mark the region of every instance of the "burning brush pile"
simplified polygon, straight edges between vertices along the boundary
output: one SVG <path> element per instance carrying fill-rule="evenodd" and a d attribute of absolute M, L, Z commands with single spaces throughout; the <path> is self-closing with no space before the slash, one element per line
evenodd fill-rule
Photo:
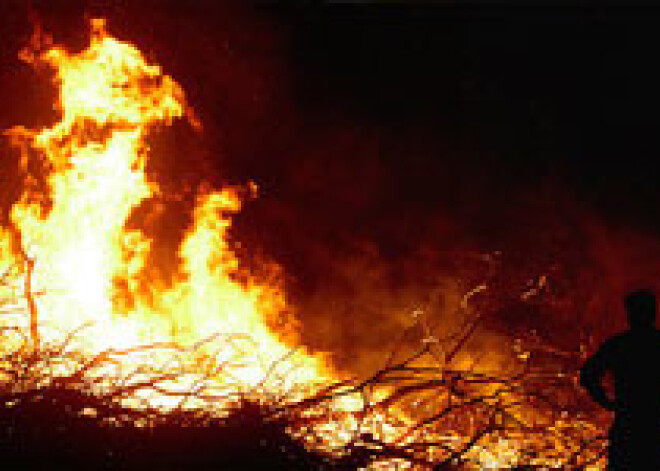
<path fill-rule="evenodd" d="M 326 356 L 311 353 L 300 345 L 295 320 L 290 313 L 276 266 L 257 276 L 241 266 L 228 238 L 229 228 L 245 197 L 256 194 L 256 186 L 197 189 L 189 225 L 178 245 L 177 266 L 165 271 L 153 262 L 151 220 L 164 217 L 177 197 L 166 194 L 147 174 L 148 134 L 181 118 L 200 128 L 180 86 L 157 65 L 149 64 L 135 46 L 109 36 L 102 20 L 93 20 L 90 45 L 74 54 L 38 34 L 21 59 L 51 71 L 58 94 L 59 121 L 39 131 L 16 126 L 6 132 L 21 159 L 22 194 L 10 209 L 9 224 L 0 230 L 0 452 L 22 469 L 431 469 L 600 469 L 603 451 L 602 418 L 589 411 L 576 383 L 577 352 L 560 363 L 535 362 L 544 347 L 536 341 L 521 342 L 514 368 L 491 368 L 464 352 L 481 319 L 469 306 L 474 291 L 464 295 L 462 320 L 453 332 L 435 332 L 420 311 L 412 328 L 425 330 L 424 339 L 415 351 L 402 350 L 394 340 L 384 366 L 365 379 L 336 371 Z"/>

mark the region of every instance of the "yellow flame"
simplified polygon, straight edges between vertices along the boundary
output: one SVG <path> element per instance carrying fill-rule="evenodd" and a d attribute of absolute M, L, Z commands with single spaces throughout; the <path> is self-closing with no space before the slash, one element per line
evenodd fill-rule
<path fill-rule="evenodd" d="M 46 172 L 44 185 L 36 185 L 39 175 L 28 174 L 28 182 L 20 199 L 12 208 L 11 219 L 27 255 L 35 261 L 33 278 L 42 333 L 44 340 L 87 324 L 91 326 L 85 331 L 84 346 L 90 353 L 112 348 L 126 348 L 157 341 L 195 342 L 217 331 L 242 335 L 250 341 L 217 354 L 222 357 L 253 357 L 234 370 L 232 375 L 249 386 L 261 381 L 270 363 L 285 355 L 290 348 L 266 327 L 266 320 L 286 308 L 284 294 L 277 284 L 260 283 L 247 276 L 238 281 L 239 263 L 227 241 L 232 215 L 241 209 L 240 190 L 231 187 L 217 191 L 201 190 L 193 214 L 193 224 L 188 229 L 179 247 L 179 265 L 171 285 L 146 287 L 138 279 L 148 266 L 152 241 L 141 229 L 127 229 L 127 222 L 138 205 L 150 204 L 159 191 L 158 183 L 148 179 L 144 169 L 150 154 L 145 139 L 153 126 L 167 124 L 185 115 L 193 119 L 180 86 L 157 65 L 150 65 L 136 47 L 107 35 L 104 20 L 92 20 L 91 44 L 80 53 L 71 53 L 58 46 L 30 56 L 35 63 L 48 65 L 54 72 L 60 118 L 53 126 L 37 131 L 16 127 L 9 132 L 26 150 L 23 160 L 27 171 L 36 157 L 42 158 Z M 293 380 L 308 381 L 326 375 L 322 359 L 299 354 Z"/>

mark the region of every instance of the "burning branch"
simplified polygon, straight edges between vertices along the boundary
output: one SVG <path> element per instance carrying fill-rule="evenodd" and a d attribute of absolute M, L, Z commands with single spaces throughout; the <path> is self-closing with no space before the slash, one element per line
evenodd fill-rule
<path fill-rule="evenodd" d="M 603 437 L 594 426 L 585 437 L 588 427 L 565 421 L 547 389 L 564 390 L 574 394 L 570 380 L 525 364 L 516 372 L 492 374 L 452 367 L 450 362 L 466 344 L 465 336 L 454 336 L 435 344 L 421 343 L 420 349 L 399 361 L 389 361 L 385 367 L 363 380 L 350 379 L 330 382 L 315 391 L 310 388 L 302 399 L 264 395 L 263 387 L 279 366 L 296 354 L 294 350 L 271 365 L 256 386 L 242 393 L 229 389 L 220 392 L 216 379 L 228 365 L 226 361 L 210 362 L 201 370 L 180 365 L 180 358 L 194 357 L 215 342 L 232 342 L 232 335 L 214 335 L 189 347 L 183 347 L 173 342 L 162 342 L 122 349 L 110 348 L 91 356 L 75 348 L 75 340 L 86 328 L 67 333 L 59 342 L 44 343 L 38 351 L 23 356 L 20 343 L 16 343 L 16 350 L 4 352 L 2 372 L 7 380 L 0 389 L 0 416 L 38 402 L 56 408 L 65 403 L 74 417 L 93 417 L 100 424 L 120 424 L 124 427 L 145 423 L 155 428 L 187 416 L 189 425 L 215 421 L 256 401 L 259 422 L 285 424 L 290 433 L 314 449 L 321 450 L 326 463 L 334 463 L 334 469 L 347 469 L 399 462 L 423 469 L 443 470 L 468 469 L 490 463 L 494 466 L 553 463 L 564 468 L 582 469 L 601 458 Z M 501 463 L 491 456 L 499 443 L 511 443 L 511 455 Z M 160 365 L 127 360 L 136 356 L 162 357 Z M 32 340 L 31 334 L 22 333 L 20 326 L 4 326 L 2 334 L 17 333 Z M 450 352 L 441 364 L 432 351 L 434 347 Z M 173 387 L 187 377 L 195 377 L 184 387 Z M 154 407 L 155 397 L 160 397 L 165 407 Z M 25 314 L 32 320 L 32 314 L 28 308 Z M 34 294 L 25 287 L 25 296 Z M 470 336 L 476 329 L 469 327 Z"/>
<path fill-rule="evenodd" d="M 25 264 L 25 297 L 28 308 L 30 323 L 30 337 L 32 341 L 33 351 L 34 355 L 38 353 L 40 343 L 38 325 L 38 316 L 37 307 L 34 299 L 34 295 L 32 289 L 32 282 L 34 270 L 34 260 L 30 258 L 25 254 L 23 253 Z"/>

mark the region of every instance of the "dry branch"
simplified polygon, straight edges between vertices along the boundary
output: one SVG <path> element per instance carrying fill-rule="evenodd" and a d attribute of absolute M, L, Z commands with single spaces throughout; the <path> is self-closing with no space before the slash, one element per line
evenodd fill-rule
<path fill-rule="evenodd" d="M 26 304 L 27 328 L 9 323 L 0 326 L 0 428 L 2 435 L 22 416 L 46 414 L 53 420 L 77 427 L 119 428 L 161 430 L 210 430 L 208 426 L 231 427 L 231 417 L 243 417 L 254 428 L 285 430 L 293 437 L 287 447 L 305 455 L 309 469 L 356 469 L 383 462 L 402 463 L 421 469 L 438 470 L 471 469 L 483 465 L 484 459 L 506 441 L 516 452 L 510 461 L 511 469 L 528 469 L 551 462 L 561 469 L 581 469 L 602 459 L 604 441 L 596 421 L 566 417 L 567 405 L 557 403 L 557 397 L 579 398 L 581 394 L 572 375 L 533 365 L 531 361 L 521 361 L 515 371 L 480 372 L 476 364 L 464 369 L 453 366 L 453 361 L 467 346 L 481 320 L 480 314 L 466 321 L 459 334 L 443 337 L 425 329 L 425 335 L 434 337 L 434 342 L 420 342 L 420 348 L 397 361 L 402 342 L 396 343 L 382 368 L 366 378 L 349 378 L 309 388 L 301 400 L 286 392 L 278 396 L 268 392 L 267 383 L 278 374 L 278 367 L 293 358 L 295 350 L 272 363 L 255 387 L 242 391 L 217 383 L 231 367 L 229 361 L 205 363 L 203 368 L 181 365 L 181 358 L 193 359 L 203 351 L 212 352 L 247 338 L 217 333 L 187 348 L 172 342 L 122 349 L 108 349 L 91 356 L 75 347 L 75 340 L 88 326 L 67 333 L 57 342 L 44 342 L 39 335 L 39 323 L 31 277 L 35 263 L 25 258 L 23 294 Z M 342 398 L 359 398 L 360 408 L 348 411 L 340 408 Z M 147 398 L 154 395 L 172 400 L 169 408 L 156 407 Z M 157 354 L 163 359 L 159 364 L 127 360 Z M 190 379 L 185 389 L 171 387 L 185 377 Z M 328 441 L 328 427 L 335 427 L 337 437 Z M 0 275 L 0 283 L 9 283 L 9 274 Z M 394 432 L 382 433 L 389 426 Z"/>

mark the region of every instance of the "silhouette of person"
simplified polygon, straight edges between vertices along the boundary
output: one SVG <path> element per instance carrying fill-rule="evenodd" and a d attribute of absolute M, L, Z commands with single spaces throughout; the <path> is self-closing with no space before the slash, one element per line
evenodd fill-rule
<path fill-rule="evenodd" d="M 656 312 L 656 298 L 654 292 L 647 290 L 638 290 L 626 295 L 624 303 L 630 329 L 607 340 L 593 356 L 587 359 L 580 372 L 580 380 L 582 385 L 599 405 L 616 414 L 609 432 L 609 447 L 608 452 L 609 470 L 660 471 L 660 332 L 655 328 Z M 611 373 L 614 381 L 614 397 L 610 397 L 603 386 L 602 381 L 606 373 Z"/>

